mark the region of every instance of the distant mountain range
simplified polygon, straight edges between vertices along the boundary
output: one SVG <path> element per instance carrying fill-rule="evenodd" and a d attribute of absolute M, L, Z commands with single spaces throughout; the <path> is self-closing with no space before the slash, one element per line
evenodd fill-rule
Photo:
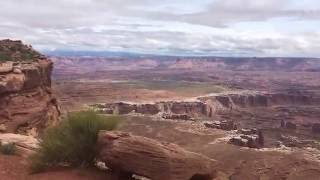
<path fill-rule="evenodd" d="M 160 70 L 180 70 L 187 71 L 210 72 L 214 72 L 223 70 L 228 71 L 289 71 L 293 72 L 297 71 L 310 72 L 320 72 L 320 59 L 310 58 L 248 58 L 214 57 L 174 57 L 164 56 L 142 57 L 143 56 L 135 57 L 74 57 L 62 57 L 52 56 L 51 58 L 55 64 L 54 75 L 61 74 L 75 74 L 92 73 L 100 71 L 127 71 Z"/>
<path fill-rule="evenodd" d="M 161 54 L 141 53 L 135 52 L 115 51 L 82 51 L 62 50 L 54 50 L 52 51 L 42 51 L 42 53 L 48 55 L 48 56 L 69 57 L 111 57 L 115 58 L 117 57 L 132 58 L 136 58 L 159 57 L 157 58 L 175 57 L 188 58 L 186 57 L 203 58 L 224 58 L 233 59 L 246 58 L 244 59 L 251 58 L 261 58 L 265 59 L 276 58 L 290 58 L 295 59 L 299 58 L 299 59 L 303 58 L 306 59 L 303 57 L 255 57 L 235 56 L 217 56 L 200 54 L 186 53 L 182 55 L 182 54 Z M 317 58 L 313 58 L 311 59 L 315 59 Z"/>
<path fill-rule="evenodd" d="M 56 50 L 54 51 L 43 51 L 44 54 L 51 56 L 55 56 L 72 57 L 137 57 L 144 56 L 144 54 L 141 54 L 129 52 L 122 52 L 104 51 L 72 51 L 60 50 Z"/>

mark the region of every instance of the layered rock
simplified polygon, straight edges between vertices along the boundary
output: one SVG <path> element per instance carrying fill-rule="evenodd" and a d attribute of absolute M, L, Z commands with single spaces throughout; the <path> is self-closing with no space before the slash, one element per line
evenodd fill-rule
<path fill-rule="evenodd" d="M 0 59 L 0 124 L 2 132 L 30 134 L 35 136 L 45 128 L 57 122 L 60 113 L 56 98 L 53 96 L 51 88 L 51 72 L 54 64 L 48 59 L 40 54 L 35 52 L 30 46 L 25 46 L 19 41 L 13 41 L 5 40 L 0 42 L 0 54 L 6 54 L 8 57 L 10 54 L 9 50 L 12 51 L 10 58 L 11 61 L 5 61 L 4 59 Z M 1 52 L 2 48 L 5 52 Z M 27 59 L 23 59 L 26 55 Z M 9 48 L 5 48 L 7 45 Z"/>
<path fill-rule="evenodd" d="M 175 117 L 179 119 L 178 115 L 186 115 L 190 115 L 194 117 L 207 115 L 207 107 L 205 103 L 199 101 L 189 102 L 185 102 L 187 101 L 181 102 L 168 101 L 166 102 L 158 102 L 154 103 L 138 104 L 121 102 L 102 105 L 96 105 L 96 108 L 97 106 L 99 112 L 103 112 L 113 114 L 122 114 L 137 113 L 150 115 L 154 115 L 160 113 L 176 115 L 178 116 Z M 168 116 L 165 117 L 169 118 Z"/>
<path fill-rule="evenodd" d="M 234 92 L 219 94 L 210 95 L 198 98 L 201 102 L 205 102 L 206 104 L 211 105 L 211 111 L 215 112 L 216 111 L 228 109 L 246 108 L 259 107 L 277 106 L 282 105 L 320 105 L 320 98 L 315 96 L 311 94 L 304 94 L 296 93 L 298 94 L 282 93 L 273 93 L 255 92 L 247 91 L 241 92 Z"/>
<path fill-rule="evenodd" d="M 228 131 L 235 130 L 237 129 L 237 126 L 234 121 L 215 121 L 211 122 L 207 122 L 203 124 L 208 128 L 211 128 L 220 129 Z"/>
<path fill-rule="evenodd" d="M 167 119 L 171 119 L 186 120 L 193 120 L 189 115 L 185 114 L 168 114 L 166 113 L 162 115 L 162 118 Z"/>
<path fill-rule="evenodd" d="M 205 180 L 210 180 L 214 178 L 216 169 L 218 165 L 216 161 L 205 156 L 195 153 L 187 151 L 176 145 L 168 143 L 163 143 L 147 138 L 139 136 L 134 136 L 130 134 L 121 132 L 110 132 L 102 131 L 99 135 L 98 140 L 99 160 L 103 161 L 106 165 L 114 171 L 119 173 L 120 176 L 132 177 L 133 174 L 156 180 L 188 180 L 192 179 Z"/>
<path fill-rule="evenodd" d="M 264 146 L 264 137 L 262 131 L 258 131 L 258 130 L 254 128 L 252 129 L 242 129 L 238 130 L 238 135 L 234 137 L 232 137 L 229 141 L 229 143 L 239 146 L 247 147 L 252 148 L 260 148 Z"/>
<path fill-rule="evenodd" d="M 121 102 L 102 105 L 100 104 L 93 106 L 100 112 L 110 114 L 122 114 L 137 113 L 149 115 L 154 115 L 159 113 L 177 115 L 186 115 L 193 118 L 204 117 L 211 117 L 217 113 L 223 112 L 223 113 L 238 109 L 275 106 L 290 105 L 320 105 L 320 98 L 311 94 L 269 93 L 250 91 L 239 91 L 237 92 L 229 92 L 214 94 L 210 94 L 205 96 L 194 98 L 194 100 L 182 101 L 168 101 L 149 103 L 142 104 L 138 103 Z M 170 116 L 165 116 L 167 120 Z"/>
<path fill-rule="evenodd" d="M 0 134 L 0 141 L 1 145 L 3 145 L 9 143 L 13 143 L 17 147 L 18 151 L 17 153 L 21 155 L 27 155 L 34 152 L 35 151 L 39 148 L 39 140 L 31 136 L 19 135 L 21 134 L 4 133 L 6 134 Z"/>

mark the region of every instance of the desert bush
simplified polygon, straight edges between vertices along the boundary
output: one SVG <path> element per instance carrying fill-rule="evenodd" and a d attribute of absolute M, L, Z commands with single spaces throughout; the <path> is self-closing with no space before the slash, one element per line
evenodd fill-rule
<path fill-rule="evenodd" d="M 12 58 L 8 55 L 0 52 L 0 62 L 4 61 L 2 62 L 4 62 L 12 60 Z"/>
<path fill-rule="evenodd" d="M 49 167 L 62 166 L 79 166 L 83 165 L 87 166 L 93 164 L 96 154 L 96 143 L 99 130 L 111 130 L 115 129 L 120 120 L 120 118 L 116 116 L 105 116 L 99 115 L 92 111 L 82 111 L 84 112 L 69 113 L 66 118 L 61 124 L 46 131 L 40 144 L 40 148 L 31 158 L 31 167 L 33 172 L 41 171 Z"/>
<path fill-rule="evenodd" d="M 8 155 L 12 155 L 16 153 L 16 145 L 13 143 L 8 143 L 4 144 L 1 144 L 0 147 L 0 152 L 3 154 Z"/>

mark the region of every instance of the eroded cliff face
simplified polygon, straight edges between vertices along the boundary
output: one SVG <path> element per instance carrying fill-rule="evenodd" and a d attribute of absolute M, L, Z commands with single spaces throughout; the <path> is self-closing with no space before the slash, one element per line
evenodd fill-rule
<path fill-rule="evenodd" d="M 56 99 L 52 93 L 51 86 L 51 72 L 54 64 L 48 59 L 40 54 L 36 53 L 30 46 L 25 46 L 19 41 L 2 40 L 4 41 L 0 41 L 0 54 L 4 54 L 7 56 L 0 56 L 0 131 L 5 132 L 27 134 L 35 136 L 45 128 L 58 122 L 58 118 L 60 114 L 59 108 Z"/>
<path fill-rule="evenodd" d="M 214 94 L 196 98 L 192 101 L 172 101 L 149 103 L 144 104 L 128 103 L 122 102 L 102 105 L 101 104 L 99 108 L 102 112 L 112 114 L 127 114 L 133 112 L 137 113 L 144 114 L 154 115 L 159 113 L 174 114 L 184 114 L 188 115 L 192 117 L 211 117 L 215 114 L 221 112 L 226 112 L 238 109 L 248 108 L 263 107 L 279 106 L 286 105 L 316 105 L 320 104 L 320 99 L 310 94 L 291 94 L 273 93 L 251 92 L 234 92 Z"/>
<path fill-rule="evenodd" d="M 274 93 L 252 92 L 247 92 L 231 93 L 208 96 L 197 98 L 202 102 L 204 102 L 210 106 L 211 106 L 213 112 L 221 110 L 225 110 L 230 109 L 228 110 L 243 108 L 266 107 L 275 106 L 288 105 L 292 106 L 303 105 L 320 105 L 320 98 L 312 94 L 304 93 L 306 94 L 296 93 L 291 94 L 287 93 Z"/>

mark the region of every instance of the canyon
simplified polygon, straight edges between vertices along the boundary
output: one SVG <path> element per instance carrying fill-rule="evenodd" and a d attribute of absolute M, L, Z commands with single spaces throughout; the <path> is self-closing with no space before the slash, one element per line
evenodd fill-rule
<path fill-rule="evenodd" d="M 0 44 L 1 51 L 0 82 L 0 141 L 14 141 L 23 152 L 19 160 L 24 162 L 26 148 L 34 149 L 38 143 L 38 139 L 46 128 L 54 126 L 68 112 L 91 109 L 105 116 L 119 115 L 124 119 L 117 132 L 105 133 L 99 140 L 104 147 L 100 157 L 111 167 L 118 163 L 130 174 L 135 173 L 156 178 L 160 173 L 152 171 L 158 167 L 147 166 L 143 163 L 135 167 L 136 158 L 142 158 L 140 162 L 145 162 L 143 157 L 148 153 L 164 159 L 188 163 L 169 163 L 163 160 L 159 168 L 171 167 L 180 168 L 193 163 L 206 166 L 202 168 L 189 167 L 195 172 L 175 174 L 165 168 L 166 175 L 193 176 L 198 178 L 199 173 L 210 174 L 210 170 L 200 158 L 219 163 L 214 167 L 216 179 L 255 179 L 262 177 L 273 179 L 300 179 L 304 177 L 317 178 L 320 174 L 320 148 L 319 144 L 320 134 L 320 82 L 319 59 L 311 58 L 243 58 L 197 57 L 146 56 L 136 57 L 60 57 L 56 56 L 46 57 L 33 50 L 31 46 L 25 46 L 19 41 L 3 40 Z M 52 172 L 36 175 L 28 175 L 23 169 L 21 173 L 33 179 L 45 178 L 49 175 L 54 177 L 63 171 Z M 110 172 L 102 175 L 100 179 L 114 179 Z M 90 171 L 88 178 L 100 176 L 100 173 Z M 15 163 L 19 168 L 25 169 L 25 164 Z M 73 172 L 66 170 L 65 174 L 75 177 Z M 124 153 L 128 159 L 117 158 Z M 129 146 L 134 153 L 127 154 Z M 6 161 L 6 157 L 1 157 L 0 161 Z M 182 154 L 192 154 L 193 159 L 188 156 Z M 146 153 L 144 147 L 150 147 Z M 157 161 L 150 155 L 150 160 Z M 295 171 L 290 170 L 293 166 Z"/>
<path fill-rule="evenodd" d="M 319 147 L 320 87 L 319 59 L 313 58 L 234 58 L 212 57 L 178 57 L 156 56 L 124 57 L 52 57 L 56 67 L 53 73 L 53 87 L 61 99 L 61 105 L 69 110 L 92 109 L 104 115 L 120 115 L 127 119 L 119 130 L 136 135 L 177 144 L 193 152 L 203 154 L 222 163 L 219 169 L 218 177 L 228 179 L 257 179 L 262 176 L 271 179 L 299 179 L 299 177 L 310 177 L 315 178 L 319 173 Z M 299 173 L 289 172 L 292 165 L 296 168 Z M 304 166 L 297 162 L 305 162 Z"/>

